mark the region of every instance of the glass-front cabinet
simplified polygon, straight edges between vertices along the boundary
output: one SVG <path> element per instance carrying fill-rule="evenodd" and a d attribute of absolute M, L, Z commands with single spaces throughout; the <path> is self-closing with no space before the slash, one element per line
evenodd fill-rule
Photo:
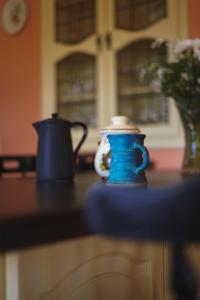
<path fill-rule="evenodd" d="M 164 97 L 148 78 L 142 79 L 142 72 L 147 64 L 155 61 L 159 58 L 170 59 L 164 42 L 160 48 L 153 48 L 152 44 L 156 39 L 161 38 L 167 42 L 186 37 L 186 0 L 47 0 L 42 0 L 42 45 L 43 53 L 42 60 L 43 64 L 42 89 L 43 116 L 48 117 L 52 112 L 57 111 L 61 117 L 74 121 L 76 120 L 85 122 L 89 127 L 89 137 L 85 145 L 85 150 L 96 150 L 99 137 L 98 129 L 109 124 L 113 115 L 126 115 L 146 133 L 149 147 L 173 147 L 180 146 L 183 140 L 179 118 L 173 101 Z M 79 132 L 75 131 L 75 138 L 79 139 Z"/>

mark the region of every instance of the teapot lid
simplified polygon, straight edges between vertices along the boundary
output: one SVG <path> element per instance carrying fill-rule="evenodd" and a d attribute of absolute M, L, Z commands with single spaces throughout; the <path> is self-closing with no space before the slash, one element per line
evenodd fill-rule
<path fill-rule="evenodd" d="M 134 133 L 136 134 L 141 133 L 140 129 L 134 125 L 130 123 L 128 117 L 124 116 L 115 116 L 113 117 L 112 118 L 112 124 L 108 126 L 107 126 L 100 130 L 100 133 L 105 134 L 112 133 L 116 134 L 123 133 Z"/>
<path fill-rule="evenodd" d="M 59 118 L 59 114 L 56 112 L 51 114 L 52 117 L 50 118 L 45 119 L 41 121 L 41 123 L 50 124 L 56 124 L 54 123 L 58 124 L 60 123 L 61 124 L 65 124 L 67 123 L 68 125 L 69 121 Z"/>

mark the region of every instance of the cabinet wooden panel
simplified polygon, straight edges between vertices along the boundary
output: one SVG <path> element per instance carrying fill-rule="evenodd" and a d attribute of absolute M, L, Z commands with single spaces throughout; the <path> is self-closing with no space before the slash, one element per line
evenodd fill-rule
<path fill-rule="evenodd" d="M 121 241 L 114 241 L 94 236 L 87 238 L 77 239 L 48 246 L 38 247 L 17 252 L 7 253 L 4 255 L 0 256 L 0 300 L 62 300 L 67 299 L 80 300 L 84 299 L 91 300 L 108 300 L 112 299 L 123 300 L 176 300 L 170 289 L 171 246 L 164 243 L 141 243 Z M 185 252 L 193 267 L 195 272 L 198 288 L 200 285 L 200 265 L 199 261 L 200 253 L 200 246 L 196 245 L 186 246 Z M 200 300 L 200 290 L 199 288 L 198 299 Z"/>
<path fill-rule="evenodd" d="M 68 299 L 79 300 L 83 299 L 92 300 L 108 300 L 113 299 L 122 300 L 127 300 L 131 299 L 138 300 L 162 300 L 164 287 L 163 279 L 164 275 L 163 258 L 163 244 L 157 245 L 116 241 L 113 241 L 97 237 L 89 237 L 51 246 L 47 246 L 30 250 L 21 251 L 19 255 L 19 299 L 22 300 L 56 300 L 61 300 Z"/>
<path fill-rule="evenodd" d="M 0 300 L 62 300 L 67 299 L 80 300 L 84 299 L 91 300 L 108 300 L 112 299 L 123 300 L 176 300 L 170 289 L 170 273 L 171 245 L 160 243 L 141 243 L 121 241 L 114 241 L 94 236 L 87 238 L 77 239 L 48 246 L 38 247 L 17 252 L 7 253 L 4 255 L 0 256 Z M 199 261 L 200 251 L 200 246 L 196 245 L 186 246 L 185 252 L 193 266 L 197 280 L 197 285 L 200 286 L 200 265 Z M 200 290 L 199 288 L 198 299 L 200 300 Z"/>

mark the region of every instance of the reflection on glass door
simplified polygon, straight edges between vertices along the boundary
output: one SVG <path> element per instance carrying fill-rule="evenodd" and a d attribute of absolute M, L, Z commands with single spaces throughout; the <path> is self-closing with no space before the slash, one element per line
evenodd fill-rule
<path fill-rule="evenodd" d="M 95 18 L 96 20 L 95 12 L 96 14 L 95 5 L 95 0 L 55 0 L 55 18 L 56 22 L 55 26 L 56 32 L 56 41 L 59 42 L 69 44 L 75 44 L 90 36 L 95 33 L 96 29 Z"/>
<path fill-rule="evenodd" d="M 60 116 L 71 121 L 81 121 L 90 126 L 96 126 L 96 55 L 87 54 L 87 50 L 83 52 L 82 46 L 82 42 L 86 39 L 96 34 L 96 0 L 55 0 L 55 37 L 56 43 L 62 43 L 66 48 L 66 56 L 56 63 L 56 76 L 57 98 L 57 106 Z M 76 50 L 71 51 L 69 55 L 67 51 L 76 44 Z"/>
<path fill-rule="evenodd" d="M 158 48 L 152 48 L 153 39 L 142 39 L 134 42 L 117 52 L 117 68 L 118 90 L 118 114 L 126 115 L 135 122 L 142 124 L 165 123 L 168 121 L 168 100 L 159 93 L 157 88 L 153 86 L 151 80 L 141 80 L 141 70 L 151 62 L 156 62 L 158 58 L 166 59 L 166 49 L 165 44 Z"/>
<path fill-rule="evenodd" d="M 167 13 L 166 4 L 166 0 L 116 0 L 115 5 L 115 20 L 116 28 L 121 29 L 133 31 L 134 30 L 140 30 L 145 28 L 165 17 Z"/>
<path fill-rule="evenodd" d="M 75 53 L 68 56 L 62 60 L 58 62 L 56 67 L 57 71 L 57 95 L 58 111 L 60 116 L 64 118 L 68 119 L 72 121 L 81 121 L 86 123 L 87 125 L 94 126 L 96 125 L 96 72 L 95 68 L 96 62 L 95 56 L 81 53 Z"/>

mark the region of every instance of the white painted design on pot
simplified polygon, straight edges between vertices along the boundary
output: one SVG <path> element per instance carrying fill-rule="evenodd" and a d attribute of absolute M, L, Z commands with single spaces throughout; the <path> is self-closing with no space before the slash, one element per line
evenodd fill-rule
<path fill-rule="evenodd" d="M 94 166 L 97 173 L 100 177 L 106 177 L 106 179 L 109 175 L 110 154 L 110 146 L 106 136 L 104 134 L 101 139 L 101 141 L 95 156 Z"/>

